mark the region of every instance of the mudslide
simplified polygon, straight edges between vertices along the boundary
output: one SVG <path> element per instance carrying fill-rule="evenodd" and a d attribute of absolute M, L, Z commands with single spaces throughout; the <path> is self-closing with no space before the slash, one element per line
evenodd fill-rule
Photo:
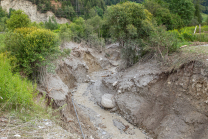
<path fill-rule="evenodd" d="M 91 77 L 95 82 L 91 86 L 91 83 L 80 83 L 77 88 L 76 92 L 74 94 L 74 98 L 76 102 L 90 117 L 90 119 L 97 128 L 98 130 L 98 135 L 103 139 L 148 139 L 148 138 L 145 134 L 145 132 L 140 130 L 136 127 L 132 125 L 125 120 L 120 116 L 118 114 L 112 113 L 108 110 L 103 109 L 94 102 L 93 103 L 92 96 L 90 86 L 98 87 L 100 81 L 101 83 L 102 76 L 106 74 L 106 72 L 111 72 L 109 71 L 98 71 L 100 72 L 93 73 L 92 72 Z M 99 93 L 99 89 L 97 89 L 97 93 Z"/>

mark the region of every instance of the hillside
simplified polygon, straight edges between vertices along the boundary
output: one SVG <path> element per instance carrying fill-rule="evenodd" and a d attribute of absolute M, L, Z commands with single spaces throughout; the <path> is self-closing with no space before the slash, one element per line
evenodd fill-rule
<path fill-rule="evenodd" d="M 26 0 L 4 0 L 0 1 L 1 2 L 1 6 L 2 6 L 4 10 L 5 8 L 8 14 L 10 9 L 11 8 L 17 10 L 22 10 L 28 15 L 32 22 L 45 22 L 49 20 L 49 16 L 50 17 L 54 16 L 54 13 L 50 11 L 48 11 L 44 13 L 39 12 L 36 5 Z M 56 17 L 56 21 L 60 24 L 61 24 L 65 23 L 70 22 L 70 21 L 64 18 L 60 17 Z"/>

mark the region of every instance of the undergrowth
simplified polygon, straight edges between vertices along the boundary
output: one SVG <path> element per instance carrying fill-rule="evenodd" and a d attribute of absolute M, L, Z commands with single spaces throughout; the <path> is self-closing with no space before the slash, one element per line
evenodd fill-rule
<path fill-rule="evenodd" d="M 17 73 L 13 74 L 12 72 L 12 68 L 10 64 L 10 60 L 2 53 L 0 55 L 0 98 L 0 111 L 7 108 L 12 109 L 26 108 L 30 108 L 34 105 L 33 98 L 36 94 L 35 92 L 36 86 L 37 85 L 32 86 L 34 85 L 29 81 L 28 80 L 23 78 Z"/>

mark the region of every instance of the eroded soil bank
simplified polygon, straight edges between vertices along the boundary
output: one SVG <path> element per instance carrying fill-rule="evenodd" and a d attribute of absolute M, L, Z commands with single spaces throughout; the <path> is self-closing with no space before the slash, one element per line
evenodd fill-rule
<path fill-rule="evenodd" d="M 65 59 L 59 61 L 55 75 L 48 74 L 46 78 L 47 80 L 39 90 L 47 92 L 48 97 L 54 100 L 53 104 L 54 108 L 63 107 L 60 111 L 63 118 L 65 128 L 70 132 L 76 133 L 80 138 L 82 137 L 72 103 L 73 99 L 78 112 L 83 130 L 86 138 L 123 139 L 141 139 L 145 138 L 172 139 L 177 139 L 181 138 L 190 139 L 203 139 L 208 138 L 207 126 L 208 126 L 207 110 L 208 96 L 207 79 L 208 71 L 204 63 L 194 61 L 185 63 L 179 68 L 172 70 L 164 70 L 154 59 L 147 62 L 141 62 L 121 72 L 120 69 L 124 69 L 125 65 L 120 58 L 119 50 L 116 44 L 108 46 L 103 53 L 99 53 L 94 49 L 74 43 L 69 43 L 64 47 L 72 49 L 71 56 Z M 116 107 L 110 110 L 102 107 L 101 102 L 101 98 L 105 93 L 113 94 L 116 103 Z"/>
<path fill-rule="evenodd" d="M 204 64 L 199 62 L 193 62 L 187 63 L 182 66 L 178 69 L 174 71 L 158 72 L 159 71 L 163 71 L 155 64 L 158 62 L 153 62 L 147 63 L 139 63 L 133 67 L 124 72 L 123 72 L 121 76 L 116 75 L 103 79 L 103 83 L 108 87 L 112 89 L 113 88 L 118 91 L 115 94 L 115 98 L 117 103 L 118 109 L 118 113 L 124 116 L 126 120 L 135 125 L 144 129 L 153 135 L 154 138 L 163 139 L 177 139 L 181 138 L 192 139 L 204 139 L 208 138 L 208 120 L 207 116 L 208 108 L 207 106 L 208 100 L 207 84 L 208 78 L 207 79 L 208 71 Z M 117 86 L 112 86 L 113 82 L 117 82 Z"/>

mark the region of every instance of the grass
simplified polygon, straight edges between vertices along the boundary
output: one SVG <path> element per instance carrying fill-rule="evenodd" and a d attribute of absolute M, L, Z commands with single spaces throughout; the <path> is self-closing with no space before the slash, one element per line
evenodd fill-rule
<path fill-rule="evenodd" d="M 178 48 L 182 47 L 181 46 L 193 44 L 191 43 L 193 42 L 189 42 L 185 41 L 183 42 L 179 42 L 178 44 Z"/>
<path fill-rule="evenodd" d="M 208 55 L 208 45 L 206 46 L 207 45 L 203 46 L 192 46 L 186 47 L 182 49 L 182 52 L 194 54 L 200 54 L 205 55 L 203 54 Z"/>
<path fill-rule="evenodd" d="M 34 104 L 33 99 L 35 91 L 36 88 L 35 88 L 31 82 L 26 79 L 23 79 L 18 73 L 14 74 L 12 72 L 12 68 L 10 64 L 10 60 L 2 53 L 0 55 L 0 111 L 3 109 L 9 108 L 10 109 L 15 109 L 24 107 L 25 108 L 29 108 L 33 106 Z"/>

